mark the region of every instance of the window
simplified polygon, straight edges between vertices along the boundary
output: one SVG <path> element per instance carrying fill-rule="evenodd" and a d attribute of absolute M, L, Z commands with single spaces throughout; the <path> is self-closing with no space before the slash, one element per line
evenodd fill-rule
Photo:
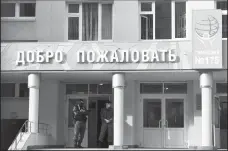
<path fill-rule="evenodd" d="M 98 85 L 98 94 L 112 94 L 112 84 L 100 84 L 102 85 Z"/>
<path fill-rule="evenodd" d="M 26 98 L 29 97 L 29 91 L 28 84 L 26 83 L 1 83 L 1 97 L 12 97 L 19 98 L 17 97 L 21 98 L 20 97 Z"/>
<path fill-rule="evenodd" d="M 107 40 L 111 40 L 112 38 L 112 4 L 107 3 L 103 4 L 97 3 L 84 3 L 80 4 L 68 4 L 68 40 L 75 40 L 90 41 Z"/>
<path fill-rule="evenodd" d="M 141 40 L 162 39 L 182 38 L 186 38 L 186 3 L 185 1 L 181 2 L 169 1 L 158 1 L 154 2 L 141 2 L 140 12 L 141 22 Z M 176 11 L 171 11 L 174 10 Z M 171 17 L 174 16 L 176 17 Z"/>
<path fill-rule="evenodd" d="M 29 91 L 28 84 L 26 83 L 20 83 L 19 86 L 19 97 L 29 97 Z"/>
<path fill-rule="evenodd" d="M 227 31 L 228 33 L 227 26 L 227 0 L 218 0 L 220 1 L 216 1 L 216 5 L 217 9 L 221 9 L 222 11 L 222 38 L 227 38 Z"/>
<path fill-rule="evenodd" d="M 20 3 L 20 17 L 35 17 L 35 3 Z"/>
<path fill-rule="evenodd" d="M 5 2 L 1 3 L 1 17 L 13 18 L 30 17 L 35 17 L 36 5 L 36 3 L 34 2 L 13 2 L 15 3 L 11 2 Z"/>
<path fill-rule="evenodd" d="M 93 40 L 97 41 L 98 39 L 98 4 L 96 3 L 84 3 L 83 5 L 82 3 L 83 8 L 82 15 L 82 40 L 85 41 L 93 41 Z"/>
<path fill-rule="evenodd" d="M 143 94 L 150 94 L 155 93 L 160 94 L 158 93 L 163 93 L 163 84 L 161 83 L 141 83 L 140 88 L 140 93 Z"/>
<path fill-rule="evenodd" d="M 161 100 L 159 99 L 144 99 L 143 106 L 143 124 L 145 128 L 151 127 L 158 128 L 160 127 L 160 120 L 162 115 L 161 112 L 161 105 L 162 107 Z"/>
<path fill-rule="evenodd" d="M 66 87 L 66 94 L 112 94 L 112 84 L 67 84 Z"/>
<path fill-rule="evenodd" d="M 151 3 L 141 3 L 141 15 L 140 13 L 141 19 L 141 39 L 145 40 L 148 39 L 153 39 L 154 35 L 153 36 L 154 31 L 153 30 L 154 10 L 152 8 L 152 4 L 154 3 L 149 2 Z"/>
<path fill-rule="evenodd" d="M 187 83 L 141 83 L 140 86 L 140 93 L 143 94 L 163 94 L 161 93 L 170 94 L 187 94 Z"/>
<path fill-rule="evenodd" d="M 155 6 L 155 38 L 158 39 L 169 39 L 173 38 L 171 36 L 172 33 L 171 32 L 171 1 L 165 1 L 167 2 L 161 1 L 156 1 Z"/>
<path fill-rule="evenodd" d="M 221 108 L 220 115 L 220 128 L 223 129 L 228 129 L 227 118 L 228 117 L 227 106 L 228 102 L 227 101 L 227 96 L 221 96 L 220 99 L 220 104 Z"/>
<path fill-rule="evenodd" d="M 15 97 L 15 83 L 1 83 L 1 97 Z"/>
<path fill-rule="evenodd" d="M 67 84 L 66 87 L 66 94 L 88 94 L 88 84 Z"/>
<path fill-rule="evenodd" d="M 1 3 L 1 17 L 15 17 L 15 3 Z"/>
<path fill-rule="evenodd" d="M 102 4 L 102 39 L 106 40 L 111 39 L 112 39 L 112 4 Z"/>
<path fill-rule="evenodd" d="M 175 2 L 175 38 L 186 38 L 186 3 L 184 2 Z"/>
<path fill-rule="evenodd" d="M 165 83 L 164 86 L 164 93 L 171 94 L 187 94 L 187 83 Z"/>
<path fill-rule="evenodd" d="M 165 125 L 169 128 L 183 128 L 184 126 L 184 105 L 183 101 L 185 100 L 182 99 L 166 99 L 166 117 L 168 125 Z"/>
<path fill-rule="evenodd" d="M 222 93 L 227 94 L 227 83 L 216 83 L 216 93 L 220 93 L 221 94 Z"/>

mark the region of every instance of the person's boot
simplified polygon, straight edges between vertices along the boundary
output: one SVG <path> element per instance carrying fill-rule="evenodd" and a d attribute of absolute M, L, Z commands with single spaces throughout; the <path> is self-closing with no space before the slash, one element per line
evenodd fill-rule
<path fill-rule="evenodd" d="M 78 148 L 78 147 L 77 143 L 74 143 L 74 148 Z"/>
<path fill-rule="evenodd" d="M 78 148 L 78 145 L 76 144 L 78 144 L 76 140 L 75 139 L 73 140 L 74 144 L 74 148 Z"/>
<path fill-rule="evenodd" d="M 108 142 L 108 149 L 109 147 L 110 146 L 114 144 L 112 142 Z"/>
<path fill-rule="evenodd" d="M 101 148 L 103 148 L 103 142 L 99 141 L 98 143 L 98 147 Z"/>
<path fill-rule="evenodd" d="M 81 145 L 81 143 L 78 143 L 77 147 L 79 148 L 83 148 Z"/>

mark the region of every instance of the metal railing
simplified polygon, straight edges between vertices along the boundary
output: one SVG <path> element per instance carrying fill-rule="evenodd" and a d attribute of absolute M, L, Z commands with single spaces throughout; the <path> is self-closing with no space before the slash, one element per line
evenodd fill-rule
<path fill-rule="evenodd" d="M 13 150 L 16 150 L 18 145 L 22 138 L 25 133 L 41 133 L 47 135 L 48 135 L 48 131 L 50 128 L 51 127 L 47 124 L 43 123 L 37 123 L 30 121 L 26 120 L 20 129 L 16 136 L 16 137 L 13 142 L 11 146 L 14 144 L 15 145 Z M 35 130 L 34 132 L 33 130 L 37 125 L 37 131 Z M 8 149 L 12 149 L 11 147 Z"/>

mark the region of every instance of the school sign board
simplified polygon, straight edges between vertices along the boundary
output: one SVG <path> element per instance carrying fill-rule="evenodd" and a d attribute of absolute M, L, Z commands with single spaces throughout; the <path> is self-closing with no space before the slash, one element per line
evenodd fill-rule
<path fill-rule="evenodd" d="M 219 69 L 223 68 L 222 57 L 222 14 L 221 10 L 213 9 L 211 10 L 193 10 L 192 38 L 193 64 L 193 69 Z"/>
<path fill-rule="evenodd" d="M 1 71 L 17 70 L 27 71 L 34 70 L 38 71 L 51 70 L 65 71 L 69 70 L 94 71 L 99 71 L 107 70 L 105 71 L 146 70 L 175 69 L 192 69 L 192 64 L 191 45 L 190 41 L 175 42 L 157 42 L 135 43 L 95 43 L 39 43 L 41 42 L 33 43 L 9 43 L 1 46 L 1 54 L 2 58 Z"/>

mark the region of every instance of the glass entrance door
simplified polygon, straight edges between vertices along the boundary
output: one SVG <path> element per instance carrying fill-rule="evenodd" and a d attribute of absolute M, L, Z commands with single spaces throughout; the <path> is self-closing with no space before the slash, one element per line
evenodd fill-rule
<path fill-rule="evenodd" d="M 227 107 L 228 102 L 227 101 L 227 96 L 220 96 L 220 104 L 221 108 L 220 117 L 220 148 L 223 149 L 227 149 L 227 139 L 228 141 L 227 137 L 228 127 L 227 120 L 228 116 Z"/>
<path fill-rule="evenodd" d="M 185 138 L 184 119 L 184 99 L 182 98 L 166 98 L 164 99 L 165 107 L 165 113 L 164 122 L 165 120 L 164 127 L 164 136 L 165 134 L 164 141 L 164 147 L 167 148 L 184 148 L 185 142 Z"/>
<path fill-rule="evenodd" d="M 143 147 L 154 148 L 162 148 L 164 144 L 163 143 L 164 138 L 163 133 L 162 119 L 163 115 L 162 110 L 162 102 L 163 102 L 161 98 L 144 98 L 143 101 Z"/>
<path fill-rule="evenodd" d="M 184 103 L 185 97 L 161 97 L 147 96 L 142 98 L 143 106 L 143 142 L 142 146 L 148 148 L 186 148 L 185 143 L 186 136 L 185 125 L 185 107 Z"/>
<path fill-rule="evenodd" d="M 90 115 L 88 121 L 88 131 L 89 129 L 88 136 L 88 147 L 91 148 L 99 148 L 98 143 L 100 132 L 101 127 L 102 123 L 100 113 L 102 108 L 105 108 L 105 104 L 107 101 L 111 101 L 112 103 L 111 96 L 93 96 L 88 98 L 89 102 Z"/>

